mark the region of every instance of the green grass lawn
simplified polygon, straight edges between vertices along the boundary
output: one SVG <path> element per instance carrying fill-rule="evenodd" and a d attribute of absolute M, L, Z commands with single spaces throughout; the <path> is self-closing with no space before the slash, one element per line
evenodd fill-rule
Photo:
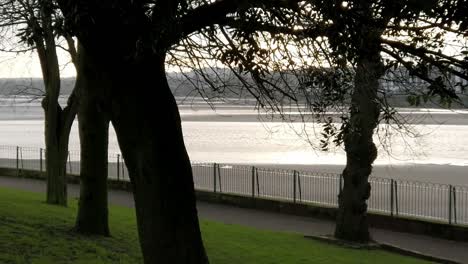
<path fill-rule="evenodd" d="M 68 208 L 46 205 L 43 201 L 45 195 L 8 189 L 0 188 L 0 263 L 87 263 L 141 263 L 142 259 L 138 244 L 134 211 L 128 208 L 114 206 L 110 207 L 110 226 L 113 237 L 107 238 L 82 236 L 71 231 L 76 213 L 77 202 L 73 200 Z M 425 263 L 417 259 L 405 257 L 377 250 L 355 250 L 324 244 L 304 238 L 300 235 L 296 234 L 262 231 L 250 228 L 207 221 L 202 221 L 201 226 L 206 247 L 211 263 L 228 264 L 318 263 Z"/>

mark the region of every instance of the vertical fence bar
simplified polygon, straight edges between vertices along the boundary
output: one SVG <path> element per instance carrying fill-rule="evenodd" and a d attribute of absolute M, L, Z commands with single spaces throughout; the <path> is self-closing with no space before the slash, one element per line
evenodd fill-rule
<path fill-rule="evenodd" d="M 301 182 L 299 172 L 297 172 L 298 189 L 299 191 L 299 201 L 302 202 L 302 193 Z"/>
<path fill-rule="evenodd" d="M 252 168 L 252 173 L 251 178 L 252 186 L 251 184 L 252 190 L 252 197 L 255 197 L 255 173 L 256 169 L 253 165 Z"/>
<path fill-rule="evenodd" d="M 15 162 L 16 160 L 16 165 L 17 177 L 19 174 L 19 153 L 18 146 L 16 146 L 16 157 Z"/>
<path fill-rule="evenodd" d="M 42 175 L 43 169 L 43 151 L 42 153 L 43 149 L 41 147 L 40 149 L 40 160 L 39 158 L 40 164 L 40 171 Z"/>
<path fill-rule="evenodd" d="M 391 179 L 390 192 L 390 214 L 393 218 L 394 212 L 394 181 L 395 180 Z"/>
<path fill-rule="evenodd" d="M 218 192 L 217 191 L 216 189 L 217 181 L 216 176 L 217 172 L 216 174 L 217 170 L 216 169 L 217 165 L 215 162 L 213 165 L 213 184 L 214 182 L 213 187 L 214 193 Z"/>
<path fill-rule="evenodd" d="M 394 202 L 395 208 L 395 212 L 397 217 L 399 215 L 399 211 L 398 194 L 397 181 L 394 181 L 394 196 L 395 204 Z"/>
<path fill-rule="evenodd" d="M 22 152 L 22 148 L 20 148 L 19 151 L 20 156 L 21 170 L 22 172 L 24 169 L 24 164 L 23 157 L 22 153 L 23 154 Z"/>
<path fill-rule="evenodd" d="M 454 223 L 457 224 L 457 213 L 456 198 L 456 191 L 455 186 L 452 187 L 453 191 L 453 209 L 454 219 Z"/>
<path fill-rule="evenodd" d="M 452 224 L 452 185 L 449 185 L 449 194 L 448 198 L 449 198 L 448 216 L 448 220 L 449 224 Z"/>
<path fill-rule="evenodd" d="M 219 191 L 222 192 L 222 186 L 221 177 L 221 173 L 219 164 L 217 164 L 217 171 L 218 181 Z"/>
<path fill-rule="evenodd" d="M 122 180 L 126 179 L 125 178 L 125 162 L 123 156 L 121 159 L 121 164 Z"/>
<path fill-rule="evenodd" d="M 117 154 L 117 181 L 120 181 L 120 154 Z"/>
<path fill-rule="evenodd" d="M 296 170 L 294 170 L 293 173 L 293 202 L 296 203 L 296 187 L 297 177 Z"/>
<path fill-rule="evenodd" d="M 259 183 L 258 169 L 256 169 L 255 173 L 256 171 L 256 178 L 257 192 L 258 196 L 260 196 Z"/>

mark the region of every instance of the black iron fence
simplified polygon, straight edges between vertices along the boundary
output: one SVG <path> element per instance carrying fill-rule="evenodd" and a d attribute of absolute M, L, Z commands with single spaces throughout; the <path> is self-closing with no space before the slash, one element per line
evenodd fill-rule
<path fill-rule="evenodd" d="M 192 166 L 194 178 L 195 188 L 199 190 L 242 195 L 267 199 L 285 200 L 295 203 L 311 203 L 322 206 L 337 207 L 338 203 L 338 194 L 343 186 L 343 180 L 341 174 L 307 172 L 292 170 L 270 169 L 252 166 L 193 162 Z M 468 225 L 468 186 L 442 184 L 371 177 L 371 194 L 368 204 L 369 211 L 394 216 L 411 217 L 454 224 Z M 45 150 L 40 148 L 8 146 L 0 146 L 0 167 L 16 168 L 19 174 L 22 170 L 36 170 L 45 171 Z M 117 180 L 128 181 L 129 179 L 124 160 L 120 154 L 109 154 L 108 160 L 109 172 L 109 178 Z M 70 150 L 67 165 L 67 171 L 71 174 L 80 174 L 80 151 Z"/>

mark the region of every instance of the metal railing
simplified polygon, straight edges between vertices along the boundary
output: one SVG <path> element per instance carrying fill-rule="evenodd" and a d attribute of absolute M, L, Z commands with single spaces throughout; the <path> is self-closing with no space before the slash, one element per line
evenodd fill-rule
<path fill-rule="evenodd" d="M 307 172 L 292 170 L 270 169 L 251 166 L 194 162 L 192 166 L 195 188 L 199 190 L 255 197 L 266 199 L 283 200 L 295 203 L 310 203 L 321 206 L 332 207 L 338 207 L 338 194 L 343 186 L 343 180 L 341 174 Z M 453 185 L 370 177 L 371 195 L 368 201 L 368 207 L 369 211 L 397 217 L 410 217 L 453 224 L 468 225 L 468 186 Z M 0 167 L 15 168 L 19 174 L 24 170 L 36 170 L 45 171 L 45 150 L 41 148 L 6 146 L 0 146 Z M 123 181 L 129 181 L 127 168 L 121 154 L 108 154 L 108 178 Z M 70 150 L 67 165 L 67 172 L 71 174 L 80 174 L 80 151 Z"/>

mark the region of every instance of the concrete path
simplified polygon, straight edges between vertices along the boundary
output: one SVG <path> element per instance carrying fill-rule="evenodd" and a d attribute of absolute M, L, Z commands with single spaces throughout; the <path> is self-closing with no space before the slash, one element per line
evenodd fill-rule
<path fill-rule="evenodd" d="M 200 218 L 210 220 L 231 224 L 236 224 L 253 227 L 260 229 L 300 233 L 306 235 L 323 235 L 332 234 L 334 226 L 332 221 L 321 220 L 313 218 L 296 216 L 262 211 L 217 204 L 213 204 L 199 201 L 197 205 Z M 396 232 L 380 229 L 371 229 L 373 238 L 379 242 L 391 244 L 396 246 L 421 253 L 468 264 L 468 243 L 457 242 L 453 241 L 434 238 L 427 236 L 418 235 Z M 0 186 L 8 187 L 36 192 L 45 192 L 45 183 L 39 180 L 5 177 L 0 177 Z M 116 190 L 109 190 L 109 203 L 129 207 L 134 207 L 132 194 L 124 191 Z M 75 198 L 79 196 L 79 185 L 69 185 L 69 196 Z"/>

